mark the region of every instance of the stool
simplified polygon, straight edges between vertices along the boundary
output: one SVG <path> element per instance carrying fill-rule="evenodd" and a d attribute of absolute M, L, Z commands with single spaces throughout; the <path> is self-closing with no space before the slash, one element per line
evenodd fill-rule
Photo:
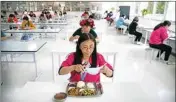
<path fill-rule="evenodd" d="M 150 60 L 150 64 L 152 59 L 153 61 L 154 55 L 154 54 L 156 51 L 159 52 L 159 62 L 161 58 L 161 50 L 155 48 L 147 47 L 149 48 L 145 48 L 145 52 L 146 50 L 145 55 L 145 59 L 147 59 L 147 55 L 149 54 Z"/>
<path fill-rule="evenodd" d="M 128 34 L 129 41 L 130 39 L 133 44 L 134 42 L 135 36 L 131 34 L 128 33 Z"/>

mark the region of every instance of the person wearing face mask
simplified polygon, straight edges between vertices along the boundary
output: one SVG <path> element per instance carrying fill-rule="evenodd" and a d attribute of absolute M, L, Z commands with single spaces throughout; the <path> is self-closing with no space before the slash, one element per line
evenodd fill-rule
<path fill-rule="evenodd" d="M 98 42 L 98 38 L 96 33 L 91 27 L 91 23 L 87 20 L 85 20 L 81 27 L 82 28 L 77 29 L 74 33 L 69 39 L 69 41 L 72 41 L 77 40 L 80 36 L 81 35 L 84 33 L 91 33 L 96 39 Z"/>
<path fill-rule="evenodd" d="M 169 64 L 173 63 L 168 61 L 169 59 L 170 53 L 171 55 L 172 47 L 163 43 L 164 41 L 168 39 L 169 35 L 168 37 L 168 28 L 170 27 L 171 23 L 172 22 L 165 20 L 167 21 L 165 21 L 162 23 L 161 23 L 154 27 L 153 31 L 150 36 L 149 42 L 149 46 L 153 48 L 155 48 L 161 50 L 161 55 L 164 51 L 165 52 L 164 61 L 164 63 Z M 159 54 L 158 52 L 157 58 L 159 58 Z"/>
<path fill-rule="evenodd" d="M 97 52 L 96 45 L 97 44 L 95 38 L 92 34 L 88 33 L 84 33 L 79 37 L 76 48 L 76 52 L 70 53 L 66 59 L 66 60 L 62 62 L 61 66 L 59 69 L 58 74 L 61 75 L 65 75 L 71 73 L 70 82 L 77 82 L 81 81 L 88 82 L 100 82 L 100 73 L 104 74 L 107 77 L 113 77 L 113 67 L 104 59 L 103 55 Z M 98 66 L 101 67 L 102 65 L 102 69 L 100 69 L 99 73 L 98 73 L 95 75 L 90 74 L 86 72 L 84 72 L 84 70 L 86 66 L 83 62 L 86 62 L 90 64 L 90 68 L 97 68 Z"/>

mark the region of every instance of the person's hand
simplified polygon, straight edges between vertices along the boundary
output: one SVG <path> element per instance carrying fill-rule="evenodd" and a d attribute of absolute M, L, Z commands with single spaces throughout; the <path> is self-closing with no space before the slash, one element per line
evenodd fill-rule
<path fill-rule="evenodd" d="M 75 37 L 76 39 L 80 39 L 78 38 L 81 36 L 77 35 Z"/>
<path fill-rule="evenodd" d="M 102 73 L 107 75 L 108 76 L 112 76 L 112 70 L 107 67 L 106 64 L 104 65 L 103 66 L 100 71 Z"/>
<path fill-rule="evenodd" d="M 84 70 L 84 66 L 80 65 L 82 64 L 78 64 L 73 66 L 75 71 L 78 72 L 83 72 Z"/>

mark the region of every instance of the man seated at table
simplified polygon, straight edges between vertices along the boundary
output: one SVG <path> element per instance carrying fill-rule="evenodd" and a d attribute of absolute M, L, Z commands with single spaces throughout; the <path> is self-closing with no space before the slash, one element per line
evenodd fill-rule
<path fill-rule="evenodd" d="M 129 26 L 129 34 L 137 36 L 136 37 L 134 43 L 139 45 L 142 44 L 140 41 L 142 37 L 142 33 L 141 33 L 137 31 L 136 30 L 136 29 L 138 25 L 138 21 L 139 21 L 138 17 L 135 17 Z"/>
<path fill-rule="evenodd" d="M 127 29 L 127 27 L 125 23 L 125 18 L 124 20 L 125 16 L 126 15 L 121 15 L 121 16 L 116 22 L 116 26 L 117 32 L 119 30 L 123 30 L 123 33 L 124 35 Z"/>
<path fill-rule="evenodd" d="M 98 42 L 98 38 L 96 32 L 90 27 L 92 26 L 90 22 L 88 20 L 84 20 L 86 21 L 82 24 L 81 28 L 77 29 L 74 33 L 69 39 L 69 41 L 73 41 L 78 39 L 83 33 L 91 33 L 96 39 Z"/>
<path fill-rule="evenodd" d="M 21 27 L 23 29 L 29 30 L 30 29 L 35 29 L 36 28 L 32 21 L 31 20 L 30 22 L 28 17 L 24 17 L 23 20 Z"/>

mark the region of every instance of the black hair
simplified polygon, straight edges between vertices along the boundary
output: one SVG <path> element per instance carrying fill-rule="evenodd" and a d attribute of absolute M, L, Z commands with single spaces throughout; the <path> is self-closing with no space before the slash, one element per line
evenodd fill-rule
<path fill-rule="evenodd" d="M 44 16 L 43 12 L 40 16 L 40 17 L 44 17 Z"/>
<path fill-rule="evenodd" d="M 79 38 L 77 43 L 75 55 L 73 64 L 82 64 L 82 60 L 83 56 L 82 52 L 80 48 L 81 43 L 87 40 L 92 40 L 94 43 L 94 49 L 91 56 L 92 58 L 92 62 L 91 67 L 97 67 L 97 55 L 96 42 L 95 38 L 92 34 L 88 33 L 83 33 Z"/>
<path fill-rule="evenodd" d="M 33 13 L 33 11 L 30 11 L 30 13 Z"/>
<path fill-rule="evenodd" d="M 153 30 L 156 30 L 160 28 L 161 27 L 166 26 L 170 26 L 171 24 L 171 22 L 167 20 L 165 20 L 165 21 L 155 26 Z"/>
<path fill-rule="evenodd" d="M 124 17 L 126 15 L 122 14 L 121 17 Z"/>
<path fill-rule="evenodd" d="M 94 18 L 93 15 L 91 15 L 88 17 L 93 19 Z"/>
<path fill-rule="evenodd" d="M 139 20 L 140 19 L 136 16 L 137 17 L 134 17 L 133 21 L 138 22 Z"/>
<path fill-rule="evenodd" d="M 18 15 L 17 11 L 14 11 L 14 14 L 17 15 Z"/>
<path fill-rule="evenodd" d="M 85 20 L 82 26 L 90 26 L 91 28 L 91 23 L 87 20 Z"/>
<path fill-rule="evenodd" d="M 88 12 L 84 12 L 84 14 L 88 14 L 89 16 L 89 13 Z"/>
<path fill-rule="evenodd" d="M 25 20 L 29 21 L 29 19 L 26 15 L 25 17 L 24 15 L 23 20 Z"/>
<path fill-rule="evenodd" d="M 15 17 L 15 15 L 14 14 L 10 14 L 9 17 Z"/>

